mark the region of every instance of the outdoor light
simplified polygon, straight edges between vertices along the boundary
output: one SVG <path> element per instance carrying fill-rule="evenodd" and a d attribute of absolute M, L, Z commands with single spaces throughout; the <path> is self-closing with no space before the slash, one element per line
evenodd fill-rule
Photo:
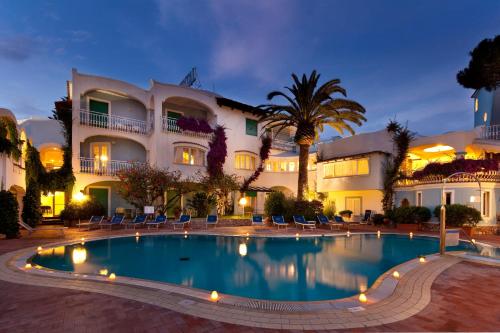
<path fill-rule="evenodd" d="M 380 238 L 381 234 L 380 230 L 378 230 L 377 233 L 377 238 Z"/>
<path fill-rule="evenodd" d="M 241 197 L 243 198 L 240 198 L 239 203 L 241 206 L 245 206 L 247 203 L 247 199 L 245 197 Z"/>
<path fill-rule="evenodd" d="M 116 278 L 116 277 L 115 273 L 111 273 L 108 278 L 110 279 L 108 280 L 115 280 Z"/>
<path fill-rule="evenodd" d="M 108 161 L 108 157 L 105 155 L 101 155 L 100 158 L 100 160 L 104 162 Z"/>
<path fill-rule="evenodd" d="M 85 241 L 85 237 L 82 237 L 81 240 L 83 243 Z"/>
<path fill-rule="evenodd" d="M 86 249 L 84 248 L 74 248 L 72 254 L 72 260 L 73 264 L 81 264 L 85 262 L 86 261 L 87 253 Z"/>
<path fill-rule="evenodd" d="M 38 246 L 37 251 L 42 251 L 42 247 L 40 246 Z"/>
<path fill-rule="evenodd" d="M 247 231 L 246 236 L 247 237 L 249 237 L 249 233 Z"/>
<path fill-rule="evenodd" d="M 425 256 L 420 256 L 419 261 L 421 263 L 425 263 L 426 261 Z"/>
<path fill-rule="evenodd" d="M 211 292 L 210 298 L 211 300 L 216 302 L 217 301 L 219 300 L 219 296 L 217 290 L 216 292 L 215 290 Z"/>
<path fill-rule="evenodd" d="M 350 237 L 350 231 L 347 231 L 347 237 Z"/>
<path fill-rule="evenodd" d="M 430 147 L 423 149 L 424 152 L 433 153 L 438 152 L 442 152 L 451 150 L 455 149 L 453 147 L 446 145 L 435 145 L 437 146 Z"/>
<path fill-rule="evenodd" d="M 85 195 L 84 193 L 80 191 L 80 192 L 75 193 L 73 197 L 77 202 L 81 202 L 85 200 Z"/>
<path fill-rule="evenodd" d="M 239 254 L 243 257 L 247 255 L 247 245 L 245 243 L 241 243 L 239 246 Z"/>
<path fill-rule="evenodd" d="M 108 270 L 106 269 L 100 269 L 99 272 L 100 275 L 107 276 L 108 274 Z"/>
<path fill-rule="evenodd" d="M 471 243 L 474 244 L 476 243 L 476 240 L 475 239 L 471 239 Z"/>
<path fill-rule="evenodd" d="M 137 232 L 135 234 L 136 237 L 140 236 L 140 234 L 141 233 Z"/>
<path fill-rule="evenodd" d="M 365 294 L 366 293 L 361 293 L 359 296 L 359 301 L 363 303 L 366 303 L 367 302 L 367 298 Z"/>
<path fill-rule="evenodd" d="M 393 274 L 392 274 L 395 279 L 399 279 L 400 275 L 398 271 L 394 271 Z"/>
<path fill-rule="evenodd" d="M 410 232 L 409 235 L 410 239 L 414 238 L 413 237 L 413 232 Z"/>
<path fill-rule="evenodd" d="M 25 268 L 26 269 L 31 269 L 32 267 L 33 266 L 29 263 L 26 263 Z"/>
<path fill-rule="evenodd" d="M 184 234 L 187 235 L 188 233 L 187 229 L 185 232 L 184 230 Z"/>

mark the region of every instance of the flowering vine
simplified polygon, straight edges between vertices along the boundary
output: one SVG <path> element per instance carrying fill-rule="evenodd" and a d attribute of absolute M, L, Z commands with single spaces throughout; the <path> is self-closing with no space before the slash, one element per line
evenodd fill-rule
<path fill-rule="evenodd" d="M 219 125 L 214 129 L 214 134 L 209 144 L 209 150 L 207 154 L 207 170 L 209 177 L 214 179 L 223 176 L 223 166 L 225 162 L 227 155 L 227 143 L 226 145 L 227 138 L 224 127 Z"/>
<path fill-rule="evenodd" d="M 264 170 L 264 163 L 269 157 L 270 152 L 272 143 L 272 139 L 268 136 L 264 136 L 261 141 L 262 143 L 259 154 L 260 160 L 259 166 L 257 168 L 251 176 L 245 179 L 240 189 L 241 194 L 242 193 L 249 189 L 250 184 L 256 180 Z"/>
<path fill-rule="evenodd" d="M 191 117 L 180 117 L 177 121 L 177 125 L 178 125 L 180 129 L 194 132 L 199 133 L 207 133 L 205 134 L 213 133 L 214 131 L 205 119 L 198 119 Z"/>

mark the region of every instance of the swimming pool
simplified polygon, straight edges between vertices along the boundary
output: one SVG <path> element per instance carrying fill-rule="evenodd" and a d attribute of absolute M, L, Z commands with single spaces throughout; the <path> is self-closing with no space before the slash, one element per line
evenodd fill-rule
<path fill-rule="evenodd" d="M 119 276 L 123 276 L 177 284 L 190 287 L 250 298 L 280 301 L 313 301 L 337 299 L 351 296 L 368 289 L 380 275 L 397 265 L 420 256 L 439 252 L 439 242 L 437 238 L 389 234 L 353 234 L 349 236 L 319 237 L 249 237 L 206 235 L 148 235 L 137 237 L 121 237 L 91 241 L 83 244 L 74 244 L 43 250 L 31 258 L 32 262 L 46 268 L 85 274 L 114 273 Z M 462 242 L 459 246 L 446 248 L 448 250 L 473 250 L 470 244 Z"/>

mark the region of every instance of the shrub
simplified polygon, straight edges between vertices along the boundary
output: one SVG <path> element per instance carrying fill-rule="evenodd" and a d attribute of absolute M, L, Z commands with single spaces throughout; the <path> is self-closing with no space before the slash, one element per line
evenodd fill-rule
<path fill-rule="evenodd" d="M 208 215 L 210 208 L 211 205 L 213 205 L 213 200 L 211 200 L 205 192 L 198 192 L 193 195 L 191 199 L 188 200 L 188 206 L 193 209 L 196 213 L 196 217 L 205 217 Z"/>
<path fill-rule="evenodd" d="M 323 214 L 329 218 L 331 218 L 330 219 L 334 217 L 336 210 L 336 208 L 335 201 L 331 200 L 327 200 L 324 205 Z"/>
<path fill-rule="evenodd" d="M 421 179 L 427 176 L 436 175 L 440 175 L 446 177 L 454 173 L 463 171 L 473 173 L 484 171 L 498 171 L 498 161 L 491 159 L 482 159 L 478 160 L 466 159 L 457 159 L 451 162 L 443 163 L 438 163 L 436 162 L 427 164 L 422 170 L 416 171 L 413 174 L 412 178 L 417 179 Z"/>
<path fill-rule="evenodd" d="M 265 201 L 264 208 L 265 213 L 267 216 L 278 215 L 285 215 L 285 212 L 287 204 L 287 199 L 284 193 L 280 192 L 271 192 L 268 196 Z"/>
<path fill-rule="evenodd" d="M 79 220 L 83 220 L 90 219 L 90 217 L 94 215 L 99 216 L 106 214 L 105 209 L 94 197 L 90 197 L 86 201 L 80 202 L 72 201 L 66 205 L 65 209 L 61 213 L 61 219 L 65 221 Z"/>
<path fill-rule="evenodd" d="M 451 226 L 460 227 L 464 225 L 471 226 L 475 226 L 482 220 L 480 212 L 474 208 L 459 204 L 454 204 L 450 205 L 446 205 L 446 225 Z M 434 215 L 440 220 L 440 212 L 441 206 L 436 206 L 434 210 Z"/>
<path fill-rule="evenodd" d="M 377 226 L 379 226 L 383 224 L 385 218 L 383 214 L 374 214 L 372 217 L 372 223 Z"/>
<path fill-rule="evenodd" d="M 395 223 L 399 224 L 406 223 L 413 224 L 425 222 L 429 221 L 431 217 L 431 211 L 426 207 L 409 206 L 405 207 L 399 207 L 392 210 L 392 212 L 388 215 Z"/>
<path fill-rule="evenodd" d="M 303 215 L 306 220 L 316 220 L 316 216 L 322 213 L 323 209 L 323 205 L 320 201 L 316 200 L 308 201 L 302 201 L 290 199 L 292 204 L 289 206 L 292 206 L 292 209 L 287 211 L 290 215 L 289 220 L 293 219 L 292 215 Z"/>
<path fill-rule="evenodd" d="M 40 222 L 42 218 L 42 214 L 40 204 L 41 193 L 38 184 L 33 180 L 28 182 L 25 196 L 23 198 L 23 206 L 22 217 L 23 221 L 32 227 L 34 227 Z"/>
<path fill-rule="evenodd" d="M 0 233 L 5 234 L 7 238 L 16 238 L 19 233 L 19 227 L 18 222 L 19 216 L 18 203 L 15 196 L 11 192 L 2 190 L 0 193 L 0 207 L 3 207 L 0 210 Z"/>

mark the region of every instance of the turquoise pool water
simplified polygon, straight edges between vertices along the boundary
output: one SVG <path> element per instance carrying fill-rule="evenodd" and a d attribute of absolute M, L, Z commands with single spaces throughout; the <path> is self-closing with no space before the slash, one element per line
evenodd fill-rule
<path fill-rule="evenodd" d="M 259 299 L 290 301 L 306 301 L 338 299 L 354 295 L 369 288 L 382 273 L 399 264 L 419 256 L 438 252 L 439 244 L 437 239 L 429 237 L 412 237 L 401 235 L 383 235 L 379 238 L 374 234 L 354 234 L 350 236 L 289 238 L 216 236 L 206 235 L 153 235 L 115 238 L 93 241 L 45 250 L 31 258 L 33 263 L 47 268 L 80 273 L 97 274 L 104 269 L 117 275 L 171 283 L 228 294 Z M 462 242 L 459 246 L 446 248 L 450 250 L 473 250 L 469 244 Z"/>

